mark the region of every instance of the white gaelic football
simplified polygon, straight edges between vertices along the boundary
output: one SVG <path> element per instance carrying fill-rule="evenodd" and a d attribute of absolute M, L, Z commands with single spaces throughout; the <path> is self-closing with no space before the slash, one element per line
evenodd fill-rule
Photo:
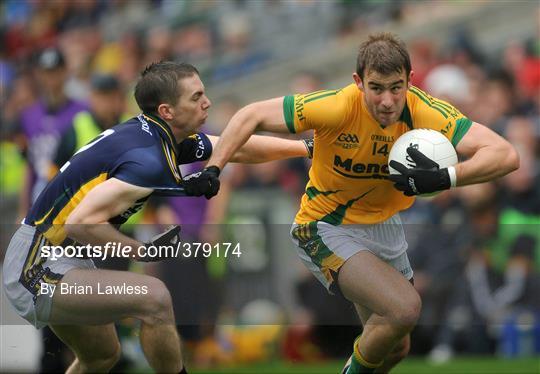
<path fill-rule="evenodd" d="M 456 152 L 450 141 L 441 133 L 437 131 L 429 129 L 414 129 L 405 133 L 397 139 L 390 151 L 388 161 L 394 160 L 401 163 L 409 168 L 414 168 L 416 164 L 407 153 L 406 149 L 410 146 L 417 149 L 427 157 L 439 164 L 439 168 L 445 168 L 457 164 L 458 160 Z M 399 174 L 396 170 L 389 166 L 390 174 Z"/>

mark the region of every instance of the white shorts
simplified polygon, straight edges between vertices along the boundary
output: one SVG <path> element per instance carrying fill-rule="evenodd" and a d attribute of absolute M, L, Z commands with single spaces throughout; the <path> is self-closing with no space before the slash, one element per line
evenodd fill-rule
<path fill-rule="evenodd" d="M 37 328 L 41 328 L 48 324 L 52 306 L 52 297 L 40 293 L 42 283 L 57 284 L 68 271 L 75 268 L 88 269 L 96 269 L 94 262 L 90 259 L 86 259 L 62 257 L 54 261 L 40 255 L 41 247 L 47 242 L 41 233 L 37 232 L 35 228 L 27 225 L 22 225 L 15 233 L 10 242 L 3 262 L 3 285 L 7 297 L 19 315 L 31 323 Z"/>
<path fill-rule="evenodd" d="M 367 225 L 342 225 L 336 226 L 320 221 L 316 221 L 304 224 L 293 224 L 291 230 L 291 236 L 296 246 L 297 252 L 301 260 L 322 284 L 332 293 L 339 292 L 337 286 L 337 275 L 344 262 L 359 251 L 369 251 L 399 271 L 407 280 L 411 280 L 413 276 L 413 271 L 406 253 L 408 245 L 406 241 L 400 217 L 396 214 L 382 223 Z"/>

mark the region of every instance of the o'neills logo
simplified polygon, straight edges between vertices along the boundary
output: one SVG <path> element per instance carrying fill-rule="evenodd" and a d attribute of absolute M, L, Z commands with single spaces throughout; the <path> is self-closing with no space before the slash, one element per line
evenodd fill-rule
<path fill-rule="evenodd" d="M 345 149 L 349 149 L 358 148 L 360 145 L 358 136 L 355 134 L 345 133 L 341 133 L 334 144 L 341 147 Z"/>
<path fill-rule="evenodd" d="M 388 164 L 364 163 L 353 163 L 353 159 L 349 158 L 343 160 L 339 155 L 335 155 L 334 159 L 333 168 L 334 171 L 343 176 L 356 179 L 387 179 L 389 172 Z"/>

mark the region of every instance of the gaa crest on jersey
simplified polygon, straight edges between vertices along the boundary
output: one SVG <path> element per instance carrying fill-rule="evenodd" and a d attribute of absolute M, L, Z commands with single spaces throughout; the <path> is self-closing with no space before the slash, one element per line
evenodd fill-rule
<path fill-rule="evenodd" d="M 355 134 L 347 133 L 340 133 L 340 134 L 334 144 L 335 145 L 339 146 L 344 149 L 352 149 L 360 147 L 359 137 Z"/>
<path fill-rule="evenodd" d="M 306 244 L 306 250 L 309 254 L 311 257 L 316 256 L 319 251 L 320 246 L 320 242 L 316 240 L 315 240 Z"/>

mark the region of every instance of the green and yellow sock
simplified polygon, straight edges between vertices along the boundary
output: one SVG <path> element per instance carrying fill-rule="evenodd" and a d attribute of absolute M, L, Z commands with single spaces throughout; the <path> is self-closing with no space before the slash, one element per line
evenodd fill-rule
<path fill-rule="evenodd" d="M 363 358 L 359 350 L 358 346 L 358 342 L 360 338 L 359 336 L 354 343 L 354 348 L 353 353 L 351 357 L 351 364 L 345 372 L 345 374 L 361 374 L 368 373 L 366 374 L 374 373 L 375 370 L 383 364 L 383 361 L 375 364 L 370 363 Z"/>

